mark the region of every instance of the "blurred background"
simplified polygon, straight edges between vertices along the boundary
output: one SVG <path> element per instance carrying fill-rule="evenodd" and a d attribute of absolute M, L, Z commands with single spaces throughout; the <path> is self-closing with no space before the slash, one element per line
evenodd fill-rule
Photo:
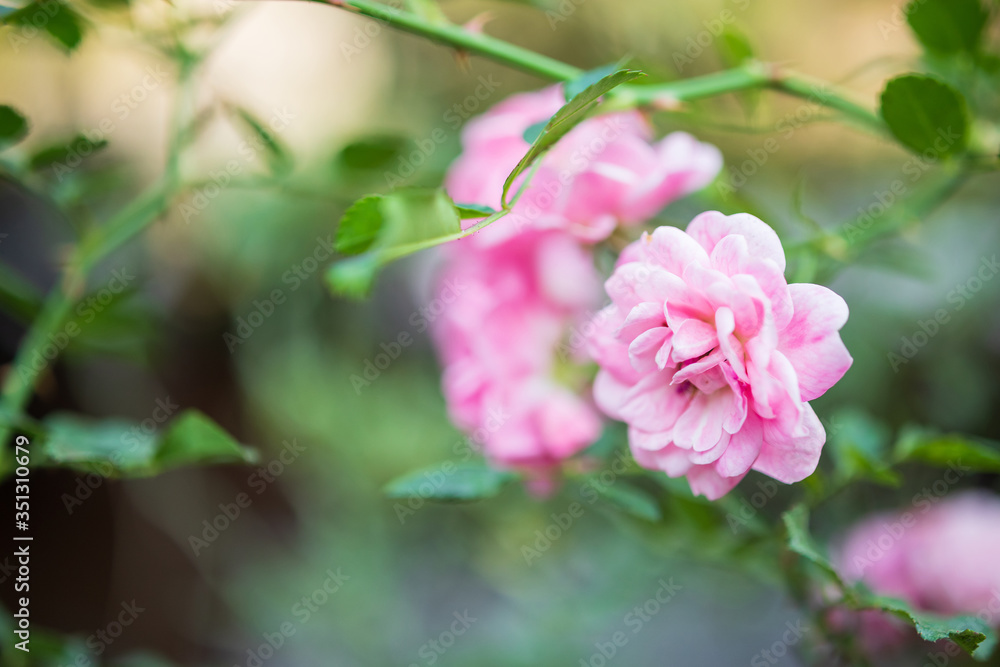
<path fill-rule="evenodd" d="M 27 157 L 79 135 L 108 145 L 72 165 L 70 156 L 39 163 L 24 185 L 0 179 L 0 257 L 42 291 L 54 285 L 66 244 L 122 206 L 162 172 L 178 89 L 178 61 L 164 54 L 178 44 L 211 51 L 193 74 L 190 103 L 199 115 L 199 137 L 179 165 L 186 179 L 205 184 L 180 196 L 168 215 L 107 262 L 127 283 L 44 378 L 30 409 L 38 416 L 61 410 L 157 424 L 178 409 L 198 408 L 261 454 L 258 465 L 185 469 L 149 479 L 95 483 L 69 470 L 38 471 L 34 479 L 33 624 L 68 642 L 26 664 L 302 666 L 307 665 L 656 665 L 805 664 L 792 650 L 765 654 L 789 629 L 810 623 L 761 572 L 766 553 L 742 554 L 738 569 L 712 555 L 729 553 L 742 526 L 720 528 L 712 510 L 678 491 L 661 524 L 650 524 L 590 506 L 569 488 L 541 502 L 514 488 L 495 500 L 467 505 L 402 504 L 382 496 L 386 481 L 464 452 L 468 446 L 446 417 L 436 360 L 417 316 L 427 304 L 428 255 L 399 264 L 382 276 L 372 300 L 359 304 L 331 298 L 322 277 L 337 219 L 352 200 L 399 184 L 436 186 L 459 151 L 460 125 L 505 97 L 546 83 L 478 57 L 468 57 L 329 6 L 300 2 L 97 0 L 75 6 L 89 27 L 71 55 L 45 36 L 0 40 L 0 102 L 20 109 L 33 123 L 28 139 L 13 150 Z M 844 380 L 814 405 L 834 438 L 848 406 L 894 428 L 909 422 L 1000 438 L 1000 281 L 984 280 L 959 303 L 954 296 L 1000 249 L 997 175 L 974 178 L 906 237 L 832 277 L 853 313 L 842 335 L 856 362 Z M 896 0 L 732 1 L 550 0 L 491 2 L 444 0 L 440 7 L 456 23 L 487 17 L 486 32 L 588 69 L 627 57 L 655 77 L 673 80 L 726 67 L 720 23 L 747 34 L 759 57 L 841 84 L 872 108 L 886 78 L 924 67 Z M 830 229 L 878 203 L 898 180 L 909 190 L 938 180 L 936 167 L 860 130 L 825 121 L 829 114 L 809 102 L 766 94 L 756 99 L 723 98 L 655 118 L 660 132 L 686 128 L 723 149 L 734 194 L 714 186 L 665 210 L 658 222 L 682 225 L 704 208 L 749 209 L 774 226 L 790 246 L 812 234 L 809 218 Z M 816 516 L 814 530 L 828 540 L 862 510 L 896 506 L 936 477 L 913 469 L 899 492 L 868 485 Z M 891 361 L 940 308 L 950 317 L 910 359 Z M 372 379 L 369 363 L 404 331 L 415 340 Z M 0 354 L 13 358 L 24 324 L 0 314 Z M 731 508 L 765 488 L 754 472 L 734 491 Z M 262 148 L 247 114 L 268 125 L 281 153 Z M 775 518 L 788 504 L 784 487 L 757 512 Z M 551 530 L 575 500 L 585 509 L 568 527 Z M 11 569 L 4 561 L 0 599 L 12 606 Z M 750 162 L 770 136 L 778 142 L 761 165 Z M 968 478 L 961 486 L 996 486 L 993 479 Z M 282 169 L 280 182 L 256 179 Z"/>

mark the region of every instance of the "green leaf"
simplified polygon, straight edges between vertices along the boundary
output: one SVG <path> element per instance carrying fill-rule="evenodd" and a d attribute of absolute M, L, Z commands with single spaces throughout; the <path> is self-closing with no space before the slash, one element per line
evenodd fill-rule
<path fill-rule="evenodd" d="M 289 152 L 281 141 L 258 119 L 252 113 L 241 107 L 235 107 L 233 110 L 237 118 L 254 134 L 259 146 L 263 147 L 271 173 L 276 175 L 285 173 L 292 168 L 292 160 Z"/>
<path fill-rule="evenodd" d="M 646 75 L 640 71 L 623 69 L 603 77 L 577 94 L 551 117 L 525 155 L 514 168 L 505 181 L 501 200 L 506 206 L 508 192 L 517 178 L 560 139 L 586 118 L 588 113 L 595 107 L 602 96 L 621 84 Z"/>
<path fill-rule="evenodd" d="M 658 503 L 649 493 L 634 486 L 629 485 L 619 480 L 614 483 L 606 485 L 601 483 L 595 476 L 589 479 L 590 485 L 606 500 L 619 509 L 627 513 L 650 522 L 660 521 L 662 514 Z"/>
<path fill-rule="evenodd" d="M 905 9 L 909 25 L 924 48 L 932 52 L 949 55 L 962 52 L 974 53 L 979 50 L 983 33 L 989 18 L 988 12 L 979 0 L 913 0 Z"/>
<path fill-rule="evenodd" d="M 529 126 L 524 132 L 522 136 L 527 143 L 532 144 L 538 139 L 548 122 L 547 120 L 543 121 L 540 121 Z"/>
<path fill-rule="evenodd" d="M 367 295 L 381 266 L 396 258 L 449 239 L 462 231 L 458 208 L 442 189 L 402 189 L 387 195 L 371 195 L 354 204 L 344 216 L 337 233 L 337 247 L 340 252 L 365 254 L 335 263 L 327 272 L 327 283 L 335 294 L 357 298 Z M 481 217 L 481 212 L 477 212 L 475 217 Z"/>
<path fill-rule="evenodd" d="M 115 419 L 91 420 L 69 413 L 56 413 L 44 421 L 47 433 L 47 438 L 44 451 L 49 460 L 56 463 L 96 471 L 104 470 L 103 464 L 110 463 L 117 475 L 146 469 L 155 456 L 156 440 L 143 434 L 138 436 L 130 431 L 137 425 L 130 422 Z"/>
<path fill-rule="evenodd" d="M 440 464 L 409 473 L 387 484 L 383 492 L 390 498 L 418 498 L 452 502 L 471 501 L 496 496 L 506 484 L 517 479 L 516 475 L 508 471 L 495 470 L 484 463 L 463 463 L 448 461 Z"/>
<path fill-rule="evenodd" d="M 380 268 L 380 264 L 375 254 L 368 253 L 338 261 L 330 266 L 325 275 L 327 285 L 333 294 L 353 299 L 363 299 L 369 295 Z"/>
<path fill-rule="evenodd" d="M 187 410 L 172 421 L 160 437 L 154 463 L 161 470 L 190 465 L 232 462 L 252 462 L 256 460 L 255 453 L 245 448 L 236 441 L 224 430 L 200 411 L 194 410 Z"/>
<path fill-rule="evenodd" d="M 76 168 L 82 160 L 91 156 L 107 146 L 107 141 L 103 139 L 95 142 L 82 135 L 78 135 L 73 138 L 51 143 L 37 151 L 30 157 L 28 165 L 31 170 L 38 171 L 48 168 L 71 170 Z"/>
<path fill-rule="evenodd" d="M 44 30 L 55 42 L 68 52 L 73 51 L 82 40 L 84 23 L 82 18 L 67 4 L 57 0 L 48 2 L 34 2 L 21 9 L 10 14 L 3 20 L 6 24 L 30 27 L 32 29 L 39 27 Z M 30 38 L 16 33 L 10 36 L 13 40 Z"/>
<path fill-rule="evenodd" d="M 384 197 L 381 208 L 384 219 L 384 228 L 378 243 L 379 249 L 389 249 L 399 246 L 421 243 L 450 236 L 461 232 L 461 225 L 458 212 L 452 200 L 441 188 L 436 189 L 402 189 Z"/>
<path fill-rule="evenodd" d="M 782 516 L 788 535 L 787 545 L 789 549 L 815 564 L 842 588 L 846 587 L 839 574 L 819 548 L 813 541 L 809 531 L 809 511 L 806 505 L 801 504 L 785 512 Z"/>
<path fill-rule="evenodd" d="M 909 426 L 904 429 L 897 440 L 894 455 L 897 461 L 914 461 L 938 467 L 951 467 L 960 466 L 963 470 L 968 469 L 983 472 L 1000 473 L 1000 444 L 994 442 L 974 440 L 959 434 L 942 434 L 935 431 L 914 426 Z"/>
<path fill-rule="evenodd" d="M 384 197 L 380 195 L 369 195 L 357 201 L 348 208 L 341 219 L 335 237 L 336 250 L 342 254 L 352 255 L 361 253 L 369 249 L 378 237 L 383 225 L 381 207 Z"/>
<path fill-rule="evenodd" d="M 564 84 L 564 97 L 567 102 L 583 92 L 588 88 L 605 78 L 615 73 L 621 68 L 619 64 L 612 64 L 590 70 Z"/>
<path fill-rule="evenodd" d="M 912 624 L 920 636 L 927 641 L 934 642 L 944 639 L 949 639 L 978 660 L 986 660 L 994 649 L 997 641 L 996 632 L 980 618 L 970 615 L 946 617 L 915 611 L 906 602 L 891 598 L 875 596 L 863 597 L 859 609 L 877 609 L 893 614 Z"/>
<path fill-rule="evenodd" d="M 498 212 L 490 207 L 476 204 L 454 204 L 461 219 L 476 219 L 490 216 Z"/>
<path fill-rule="evenodd" d="M 867 479 L 890 486 L 898 486 L 900 482 L 899 475 L 891 469 L 888 460 L 888 450 L 890 435 L 888 428 L 860 410 L 849 409 L 838 412 L 834 416 L 829 435 L 829 445 L 833 454 L 837 474 L 842 483 L 855 478 Z"/>
<path fill-rule="evenodd" d="M 5 105 L 0 105 L 0 150 L 5 148 L 18 142 L 26 136 L 29 128 L 28 123 L 25 117 L 12 107 Z"/>
<path fill-rule="evenodd" d="M 74 414 L 58 413 L 47 418 L 44 422 L 46 433 L 44 450 L 48 463 L 68 466 L 107 476 L 143 477 L 153 475 L 183 466 L 218 463 L 248 463 L 256 460 L 255 453 L 235 442 L 227 433 L 198 411 L 189 410 L 180 414 L 160 433 L 149 433 L 137 424 L 118 419 L 90 420 Z"/>
<path fill-rule="evenodd" d="M 881 114 L 893 135 L 903 144 L 914 151 L 934 157 L 946 157 L 964 150 L 968 141 L 969 118 L 965 100 L 961 93 L 946 83 L 930 76 L 920 75 L 905 75 L 889 80 L 881 96 Z"/>
<path fill-rule="evenodd" d="M 389 167 L 393 160 L 403 153 L 407 145 L 406 141 L 403 137 L 389 136 L 373 136 L 355 141 L 343 147 L 336 158 L 336 165 L 344 169 L 361 171 L 370 170 L 380 170 Z"/>

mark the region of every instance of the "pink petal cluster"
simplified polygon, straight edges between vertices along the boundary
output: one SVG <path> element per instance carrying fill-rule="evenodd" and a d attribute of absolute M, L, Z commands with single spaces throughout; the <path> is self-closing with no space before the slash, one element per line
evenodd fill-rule
<path fill-rule="evenodd" d="M 558 231 L 526 232 L 503 243 L 479 248 L 468 238 L 453 245 L 441 277 L 461 294 L 434 323 L 432 333 L 444 367 L 443 390 L 453 422 L 472 436 L 490 461 L 500 466 L 545 470 L 594 442 L 601 432 L 601 420 L 592 404 L 581 396 L 587 377 L 562 377 L 580 361 L 566 342 L 567 332 L 597 305 L 601 285 L 590 254 L 575 239 Z"/>
<path fill-rule="evenodd" d="M 845 301 L 824 286 L 785 283 L 785 256 L 778 237 L 770 227 L 752 215 L 709 212 L 696 217 L 685 230 L 662 226 L 626 248 L 605 287 L 613 302 L 602 312 L 590 342 L 590 351 L 601 367 L 594 388 L 596 402 L 609 416 L 628 423 L 632 454 L 640 465 L 687 478 L 694 493 L 717 499 L 733 488 L 751 468 L 786 483 L 801 481 L 815 470 L 826 437 L 824 429 L 808 402 L 824 393 L 843 376 L 853 361 L 837 333 L 849 317 Z"/>
<path fill-rule="evenodd" d="M 476 235 L 477 242 L 487 244 L 505 240 L 525 229 L 562 229 L 584 242 L 598 242 L 609 236 L 616 226 L 644 223 L 668 203 L 710 183 L 722 167 L 722 157 L 718 149 L 681 132 L 672 133 L 653 145 L 651 127 L 638 111 L 605 114 L 580 123 L 545 155 L 529 186 L 509 215 Z M 530 147 L 523 134 L 532 126 L 547 121 L 565 102 L 561 86 L 554 86 L 537 92 L 514 95 L 467 124 L 462 136 L 463 152 L 446 178 L 446 188 L 456 202 L 499 208 L 503 182 Z"/>
<path fill-rule="evenodd" d="M 904 600 L 917 609 L 944 615 L 969 614 L 977 616 L 991 626 L 1000 627 L 1000 498 L 984 492 L 965 492 L 931 505 L 931 500 L 924 499 L 911 511 L 900 513 L 883 513 L 870 517 L 853 528 L 835 551 L 833 558 L 835 566 L 847 582 L 863 582 L 877 594 Z M 864 612 L 866 616 L 859 625 L 863 642 L 871 651 L 880 651 L 896 646 L 907 637 L 894 619 L 878 612 Z"/>

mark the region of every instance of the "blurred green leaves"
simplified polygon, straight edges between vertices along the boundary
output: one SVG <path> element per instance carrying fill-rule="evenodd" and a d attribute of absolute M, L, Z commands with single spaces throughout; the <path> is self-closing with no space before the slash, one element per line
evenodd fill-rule
<path fill-rule="evenodd" d="M 28 167 L 34 171 L 38 171 L 49 168 L 54 168 L 57 172 L 64 171 L 69 171 L 78 166 L 83 159 L 99 151 L 107 146 L 107 140 L 92 141 L 82 134 L 72 137 L 48 142 L 40 149 L 34 152 L 29 158 Z"/>
<path fill-rule="evenodd" d="M 242 107 L 230 107 L 230 112 L 240 124 L 250 131 L 255 140 L 254 144 L 262 148 L 265 158 L 270 170 L 273 175 L 281 175 L 290 171 L 294 165 L 290 152 L 278 138 L 252 113 Z"/>
<path fill-rule="evenodd" d="M 865 479 L 889 486 L 898 486 L 901 480 L 898 474 L 890 468 L 889 452 L 890 434 L 888 428 L 863 411 L 852 409 L 839 411 L 832 420 L 834 425 L 830 430 L 828 447 L 832 450 L 838 482 L 845 483 L 850 480 Z"/>
<path fill-rule="evenodd" d="M 899 461 L 913 461 L 937 467 L 949 467 L 957 464 L 976 471 L 996 473 L 1000 471 L 1000 448 L 994 443 L 981 442 L 958 434 L 943 434 L 933 430 L 915 426 L 909 426 L 902 431 L 895 445 L 894 457 Z"/>
<path fill-rule="evenodd" d="M 7 105 L 0 105 L 0 151 L 18 142 L 27 135 L 29 128 L 27 120 L 24 116 L 12 107 Z"/>
<path fill-rule="evenodd" d="M 596 476 L 591 479 L 589 483 L 601 497 L 617 509 L 631 515 L 650 522 L 659 521 L 662 517 L 660 507 L 655 498 L 646 491 L 620 481 L 610 484 L 602 484 Z"/>
<path fill-rule="evenodd" d="M 9 35 L 9 40 L 15 49 L 32 39 L 39 29 L 44 30 L 55 43 L 68 53 L 74 50 L 82 40 L 84 31 L 84 20 L 67 3 L 56 0 L 38 0 L 4 17 L 3 23 L 22 28 Z"/>
<path fill-rule="evenodd" d="M 394 159 L 403 154 L 407 146 L 407 141 L 404 137 L 384 135 L 377 135 L 357 140 L 344 146 L 337 155 L 333 163 L 339 173 L 349 173 L 355 171 L 374 171 L 386 169 L 390 167 Z"/>
<path fill-rule="evenodd" d="M 844 588 L 844 583 L 839 574 L 828 559 L 814 542 L 809 532 L 809 510 L 807 506 L 801 504 L 782 514 L 782 518 L 787 532 L 787 547 L 792 551 L 815 565 L 842 588 Z"/>
<path fill-rule="evenodd" d="M 4 264 L 0 263 L 0 305 L 4 310 L 23 322 L 30 322 L 38 313 L 41 307 L 42 296 L 38 289 L 18 273 Z"/>
<path fill-rule="evenodd" d="M 916 152 L 938 158 L 950 156 L 963 151 L 967 145 L 970 120 L 964 97 L 952 86 L 932 76 L 910 74 L 890 79 L 881 96 L 881 114 L 893 135 L 904 145 Z"/>
<path fill-rule="evenodd" d="M 447 461 L 442 463 L 412 472 L 394 480 L 385 486 L 384 493 L 391 498 L 426 499 L 447 502 L 464 502 L 477 500 L 498 495 L 505 485 L 517 479 L 516 475 L 512 472 L 493 469 L 484 462 L 473 462 L 463 463 Z"/>
<path fill-rule="evenodd" d="M 907 21 L 919 41 L 928 51 L 945 55 L 964 53 L 975 54 L 979 49 L 989 15 L 980 0 L 912 0 L 906 9 Z"/>
<path fill-rule="evenodd" d="M 48 463 L 68 466 L 106 476 L 141 477 L 154 475 L 183 466 L 223 463 L 250 463 L 256 460 L 255 452 L 239 444 L 220 427 L 199 411 L 187 410 L 171 421 L 162 432 L 154 433 L 144 425 L 120 420 L 89 420 L 70 414 L 55 414 L 45 420 L 46 439 L 43 451 Z"/>

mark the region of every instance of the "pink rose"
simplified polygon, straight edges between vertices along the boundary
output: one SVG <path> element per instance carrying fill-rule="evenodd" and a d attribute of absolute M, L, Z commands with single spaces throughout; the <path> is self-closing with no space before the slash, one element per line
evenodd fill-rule
<path fill-rule="evenodd" d="M 487 244 L 502 241 L 524 229 L 564 229 L 584 242 L 596 242 L 608 237 L 618 224 L 629 225 L 647 221 L 668 203 L 709 184 L 723 165 L 721 154 L 714 146 L 700 143 L 687 133 L 673 133 L 653 145 L 651 127 L 640 113 L 633 111 L 608 114 L 583 121 L 546 154 L 527 191 L 509 215 L 476 235 L 477 242 Z M 565 102 L 560 85 L 536 92 L 515 95 L 469 123 L 463 131 L 463 153 L 452 166 L 446 178 L 446 190 L 458 202 L 499 208 L 503 182 L 530 147 L 523 134 L 534 125 L 548 120 Z"/>
<path fill-rule="evenodd" d="M 687 478 L 694 492 L 715 500 L 730 491 L 751 468 L 787 484 L 802 480 L 816 469 L 826 432 L 808 402 L 824 393 L 841 378 L 853 361 L 837 333 L 849 317 L 846 302 L 827 288 L 810 284 L 787 284 L 784 277 L 785 257 L 778 237 L 770 227 L 751 215 L 710 212 L 695 217 L 686 231 L 662 226 L 626 248 L 605 288 L 613 301 L 597 320 L 589 349 L 601 368 L 595 383 L 595 399 L 605 413 L 628 424 L 631 450 L 639 465 Z"/>
<path fill-rule="evenodd" d="M 444 369 L 443 390 L 453 421 L 481 447 L 488 459 L 499 466 L 543 470 L 580 451 L 598 438 L 602 421 L 590 403 L 579 396 L 588 378 L 574 366 L 578 355 L 565 343 L 570 329 L 595 305 L 601 288 L 592 258 L 574 239 L 560 232 L 531 232 L 496 245 L 481 248 L 468 239 L 455 244 L 440 279 L 459 295 L 432 324 L 432 332 Z"/>
<path fill-rule="evenodd" d="M 945 615 L 972 614 L 994 627 L 1000 627 L 1000 498 L 984 492 L 964 492 L 933 505 L 919 504 L 907 512 L 878 514 L 859 523 L 833 551 L 833 563 L 847 582 L 863 582 L 877 594 L 903 600 L 918 610 Z M 870 651 L 879 652 L 898 646 L 908 636 L 894 618 L 878 612 L 863 612 L 875 623 L 861 623 L 861 640 Z M 838 616 L 840 625 L 845 626 L 851 615 L 842 611 Z"/>

